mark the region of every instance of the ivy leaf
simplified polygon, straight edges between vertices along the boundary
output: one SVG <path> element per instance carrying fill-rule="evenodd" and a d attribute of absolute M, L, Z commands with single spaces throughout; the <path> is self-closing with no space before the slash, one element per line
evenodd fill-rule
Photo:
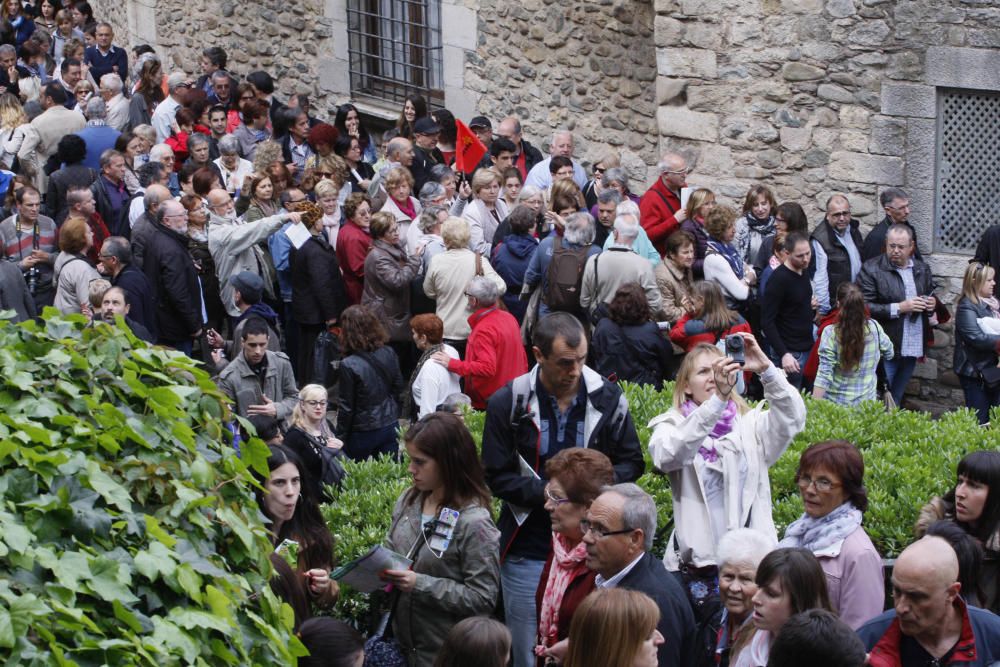
<path fill-rule="evenodd" d="M 108 558 L 102 557 L 89 559 L 90 567 L 90 577 L 88 584 L 95 594 L 107 602 L 119 601 L 128 604 L 138 602 L 138 598 L 132 594 L 128 587 L 131 578 L 126 567 Z"/>
<path fill-rule="evenodd" d="M 122 486 L 116 482 L 100 468 L 98 463 L 91 461 L 87 466 L 88 481 L 91 487 L 102 496 L 107 503 L 116 506 L 123 511 L 128 512 L 131 508 L 131 498 Z"/>

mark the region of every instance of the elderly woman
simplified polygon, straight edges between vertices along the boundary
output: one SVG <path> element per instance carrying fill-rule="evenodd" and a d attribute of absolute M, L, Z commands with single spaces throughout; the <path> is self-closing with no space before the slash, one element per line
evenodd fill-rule
<path fill-rule="evenodd" d="M 442 225 L 449 218 L 446 206 L 431 205 L 424 208 L 417 222 L 417 226 L 421 233 L 417 239 L 415 247 L 423 247 L 422 264 L 420 271 L 421 290 L 422 292 L 422 280 L 427 271 L 431 260 L 446 249 L 441 233 Z"/>
<path fill-rule="evenodd" d="M 343 208 L 346 221 L 338 233 L 336 256 L 343 273 L 343 279 L 348 302 L 353 305 L 361 302 L 364 285 L 364 263 L 372 244 L 370 229 L 371 215 L 371 200 L 365 193 L 352 193 L 345 202 Z"/>
<path fill-rule="evenodd" d="M 365 260 L 364 267 L 364 287 L 362 302 L 380 321 L 388 334 L 390 344 L 396 352 L 402 371 L 408 376 L 413 364 L 411 333 L 408 323 L 411 317 L 410 304 L 410 283 L 417 275 L 421 266 L 422 247 L 418 248 L 416 253 L 409 256 L 401 246 L 399 224 L 384 210 L 372 216 L 370 227 L 372 247 Z"/>
<path fill-rule="evenodd" d="M 542 240 L 532 257 L 525 275 L 522 293 L 529 293 L 540 285 L 543 296 L 548 292 L 549 267 L 555 249 L 560 247 L 572 250 L 585 250 L 586 258 L 600 253 L 601 249 L 593 244 L 595 233 L 595 220 L 587 213 L 574 213 L 565 218 L 563 235 L 553 234 Z M 549 313 L 549 306 L 543 297 L 540 304 L 538 315 L 539 320 Z"/>
<path fill-rule="evenodd" d="M 432 361 L 433 354 L 440 351 L 446 354 L 453 359 L 459 359 L 458 352 L 451 346 L 443 343 L 443 323 L 437 315 L 427 313 L 417 315 L 410 320 L 410 326 L 414 343 L 421 354 L 413 372 L 405 399 L 402 417 L 415 421 L 436 410 L 452 394 L 461 393 L 459 377 L 444 366 Z"/>
<path fill-rule="evenodd" d="M 666 243 L 666 253 L 661 263 L 657 265 L 654 271 L 657 283 L 661 293 L 661 312 L 668 322 L 675 323 L 687 313 L 691 305 L 692 288 L 694 283 L 692 267 L 694 260 L 694 250 L 695 240 L 689 233 L 678 230 L 669 236 Z"/>
<path fill-rule="evenodd" d="M 329 179 L 323 179 L 317 183 L 313 190 L 313 194 L 323 213 L 323 224 L 327 238 L 335 250 L 341 225 L 341 213 L 339 199 L 340 192 L 335 183 Z"/>
<path fill-rule="evenodd" d="M 771 189 L 763 185 L 755 185 L 748 192 L 745 198 L 742 209 L 743 214 L 736 222 L 736 234 L 733 242 L 744 261 L 752 264 L 756 259 L 765 238 L 774 234 L 775 230 L 775 221 L 778 205 Z"/>
<path fill-rule="evenodd" d="M 614 190 L 618 192 L 622 201 L 629 200 L 639 205 L 640 197 L 630 192 L 629 187 L 629 180 L 627 172 L 623 167 L 616 167 L 608 168 L 604 173 L 602 179 L 602 188 L 605 190 Z M 597 205 L 596 200 L 590 207 L 591 214 L 597 217 Z"/>
<path fill-rule="evenodd" d="M 238 139 L 232 135 L 224 135 L 218 142 L 219 156 L 213 163 L 220 173 L 223 186 L 233 197 L 240 197 L 242 187 L 247 177 L 253 175 L 253 166 L 251 162 L 240 157 L 240 148 Z"/>
<path fill-rule="evenodd" d="M 54 264 L 53 284 L 56 290 L 54 306 L 64 314 L 81 312 L 83 306 L 89 302 L 89 282 L 102 277 L 86 257 L 87 252 L 93 244 L 94 238 L 93 232 L 87 222 L 81 218 L 70 218 L 61 227 L 59 235 L 60 252 Z"/>
<path fill-rule="evenodd" d="M 863 513 L 868 507 L 867 491 L 863 484 L 864 462 L 860 452 L 853 444 L 843 440 L 831 440 L 813 444 L 801 454 L 796 480 L 804 505 L 804 515 L 788 526 L 780 547 L 800 547 L 810 550 L 818 559 L 826 577 L 830 601 L 842 621 L 856 630 L 883 611 L 884 596 L 882 560 L 861 524 Z"/>
<path fill-rule="evenodd" d="M 491 252 L 495 233 L 501 221 L 508 216 L 509 210 L 505 201 L 499 197 L 501 184 L 499 174 L 491 169 L 478 169 L 473 177 L 472 182 L 473 200 L 466 206 L 463 216 L 470 226 L 470 247 L 473 251 L 489 257 Z"/>
<path fill-rule="evenodd" d="M 418 200 L 412 196 L 412 189 L 415 181 L 407 168 L 403 167 L 395 167 L 390 169 L 385 179 L 385 188 L 388 195 L 380 211 L 388 212 L 400 225 L 400 234 L 403 239 L 407 238 L 407 232 L 411 223 L 417 218 L 421 210 L 421 206 Z"/>
<path fill-rule="evenodd" d="M 746 312 L 751 293 L 751 288 L 756 281 L 756 275 L 750 265 L 746 263 L 733 243 L 736 231 L 736 211 L 728 206 L 711 208 L 703 225 L 709 237 L 703 267 L 705 280 L 717 283 L 722 289 L 728 306 L 735 310 Z"/>
<path fill-rule="evenodd" d="M 463 355 L 471 329 L 468 320 L 468 299 L 465 293 L 469 281 L 476 275 L 483 275 L 494 281 L 502 294 L 506 287 L 504 281 L 494 270 L 486 258 L 475 254 L 469 248 L 469 227 L 465 220 L 458 218 L 449 218 L 443 224 L 441 233 L 447 251 L 437 255 L 430 263 L 423 285 L 426 296 L 436 300 L 436 313 L 444 323 L 444 339 Z"/>
<path fill-rule="evenodd" d="M 447 202 L 450 214 L 457 217 L 461 217 L 469 199 L 472 195 L 470 184 L 463 178 L 460 183 L 458 176 L 452 168 L 442 164 L 432 166 L 430 173 L 432 179 L 445 187 Z"/>
<path fill-rule="evenodd" d="M 591 504 L 601 492 L 601 488 L 615 483 L 614 468 L 606 455 L 595 450 L 575 447 L 562 450 L 545 463 L 545 509 L 549 512 L 552 526 L 552 547 L 541 575 L 536 594 L 536 608 L 538 612 L 538 634 L 540 641 L 535 651 L 539 656 L 538 665 L 542 667 L 544 651 L 568 637 L 571 621 L 577 607 L 595 587 L 596 572 L 586 567 L 587 551 L 580 523 L 586 516 Z"/>
<path fill-rule="evenodd" d="M 607 307 L 608 316 L 601 318 L 594 331 L 592 340 L 596 369 L 602 376 L 615 380 L 651 385 L 657 390 L 662 389 L 664 380 L 673 377 L 675 366 L 672 346 L 652 320 L 652 312 L 644 290 L 637 282 L 630 282 L 620 286 Z"/>
<path fill-rule="evenodd" d="M 684 567 L 706 568 L 718 565 L 715 546 L 725 533 L 737 527 L 751 527 L 777 538 L 773 521 L 768 470 L 805 425 L 806 412 L 803 400 L 779 369 L 775 368 L 751 334 L 740 333 L 744 346 L 745 364 L 736 363 L 711 344 L 700 344 L 688 353 L 677 375 L 672 409 L 650 421 L 649 451 L 656 468 L 669 475 L 674 505 L 675 528 L 664 558 L 668 570 L 677 571 Z M 745 371 L 760 375 L 766 400 L 751 409 L 734 390 L 738 373 Z"/>
<path fill-rule="evenodd" d="M 723 608 L 714 656 L 715 663 L 721 667 L 728 667 L 731 655 L 737 654 L 746 646 L 753 634 L 753 596 L 757 593 L 756 574 L 760 562 L 776 546 L 774 538 L 750 528 L 737 528 L 725 534 L 717 546 L 717 556 L 719 563 L 719 588 L 720 600 Z M 707 661 L 698 664 L 711 664 L 711 657 Z"/>
<path fill-rule="evenodd" d="M 221 299 L 221 288 L 214 260 L 209 249 L 208 235 L 209 211 L 203 199 L 196 195 L 184 194 L 179 201 L 188 213 L 188 252 L 194 262 L 202 289 L 208 327 L 220 331 L 226 316 L 226 311 Z"/>
<path fill-rule="evenodd" d="M 529 303 L 520 299 L 520 293 L 530 260 L 538 245 L 538 241 L 533 235 L 537 217 L 535 211 L 524 205 L 519 205 L 513 209 L 505 222 L 510 227 L 510 233 L 495 245 L 492 261 L 497 272 L 505 281 L 507 288 L 503 301 L 509 312 L 517 318 L 518 322 L 522 322 Z"/>

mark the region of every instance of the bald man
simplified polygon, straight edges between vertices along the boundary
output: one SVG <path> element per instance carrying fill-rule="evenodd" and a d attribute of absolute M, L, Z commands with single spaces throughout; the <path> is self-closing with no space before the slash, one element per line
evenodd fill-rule
<path fill-rule="evenodd" d="M 686 219 L 686 213 L 681 204 L 681 189 L 686 186 L 686 177 L 689 171 L 685 158 L 678 153 L 665 153 L 658 165 L 660 175 L 643 196 L 640 201 L 640 223 L 661 256 L 665 254 L 667 238 L 680 228 L 680 224 Z"/>
<path fill-rule="evenodd" d="M 857 632 L 870 653 L 869 664 L 873 667 L 925 667 L 929 665 L 991 665 L 1000 659 L 1000 618 L 990 612 L 966 605 L 960 594 L 958 558 L 952 548 L 943 538 L 928 536 L 908 546 L 896 561 L 892 576 L 894 609 L 884 613 L 862 626 Z"/>

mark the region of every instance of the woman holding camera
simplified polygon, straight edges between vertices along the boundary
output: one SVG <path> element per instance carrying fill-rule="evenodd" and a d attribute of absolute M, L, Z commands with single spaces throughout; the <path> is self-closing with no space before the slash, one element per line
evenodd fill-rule
<path fill-rule="evenodd" d="M 714 344 L 700 344 L 688 353 L 678 372 L 674 396 L 674 407 L 651 421 L 650 453 L 655 467 L 669 475 L 676 524 L 663 560 L 670 571 L 677 571 L 683 566 L 703 581 L 717 576 L 716 544 L 730 530 L 743 527 L 753 528 L 776 539 L 776 530 L 772 518 L 768 470 L 805 426 L 806 412 L 803 399 L 765 355 L 753 335 L 741 332 L 745 361 L 743 365 L 724 355 Z M 740 371 L 759 374 L 766 400 L 752 409 L 733 391 Z"/>

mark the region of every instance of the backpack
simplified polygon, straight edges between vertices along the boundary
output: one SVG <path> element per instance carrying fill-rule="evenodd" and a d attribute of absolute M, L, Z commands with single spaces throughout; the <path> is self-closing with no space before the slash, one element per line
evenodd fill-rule
<path fill-rule="evenodd" d="M 552 255 L 546 275 L 546 282 L 544 294 L 544 301 L 550 311 L 567 312 L 577 314 L 581 310 L 580 303 L 581 286 L 583 273 L 588 254 L 588 247 L 574 249 L 563 247 L 561 237 L 556 234 L 553 238 Z"/>

